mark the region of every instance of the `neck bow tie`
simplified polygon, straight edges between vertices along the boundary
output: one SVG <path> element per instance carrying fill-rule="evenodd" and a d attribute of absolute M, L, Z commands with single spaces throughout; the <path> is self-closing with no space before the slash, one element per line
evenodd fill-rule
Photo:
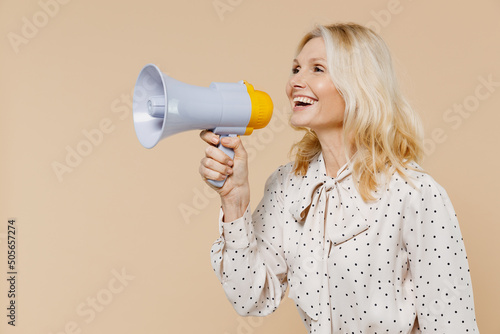
<path fill-rule="evenodd" d="M 330 313 L 328 283 L 328 260 L 330 253 L 334 251 L 334 247 L 347 241 L 366 230 L 370 227 L 359 206 L 363 201 L 351 180 L 352 176 L 348 163 L 342 167 L 335 178 L 326 175 L 322 154 L 315 161 L 311 163 L 309 171 L 302 181 L 300 195 L 290 208 L 290 212 L 296 221 L 294 238 L 295 242 L 291 243 L 293 253 L 289 272 L 290 288 L 289 295 L 304 312 L 314 320 L 323 319 L 319 322 L 330 329 Z"/>

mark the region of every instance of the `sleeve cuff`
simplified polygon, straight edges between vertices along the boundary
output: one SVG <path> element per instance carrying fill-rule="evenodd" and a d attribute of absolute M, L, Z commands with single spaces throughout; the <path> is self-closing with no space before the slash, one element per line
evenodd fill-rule
<path fill-rule="evenodd" d="M 230 222 L 224 222 L 222 221 L 224 214 L 222 208 L 220 209 L 219 222 L 219 229 L 220 235 L 224 238 L 225 242 L 226 248 L 231 249 L 238 249 L 245 248 L 249 247 L 253 237 L 253 230 L 252 219 L 250 211 L 250 203 L 246 209 L 242 217 Z"/>

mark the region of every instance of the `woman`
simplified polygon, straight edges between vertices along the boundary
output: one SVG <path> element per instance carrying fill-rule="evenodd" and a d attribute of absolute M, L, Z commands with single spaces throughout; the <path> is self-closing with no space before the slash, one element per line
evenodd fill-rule
<path fill-rule="evenodd" d="M 223 138 L 221 144 L 234 149 L 235 155 L 233 160 L 216 148 L 219 138 L 210 131 L 203 131 L 200 137 L 210 144 L 200 166 L 200 173 L 204 179 L 220 180 L 229 175 L 223 187 L 216 190 L 221 196 L 220 237 L 212 247 L 211 256 L 213 268 L 235 310 L 242 316 L 265 316 L 278 307 L 288 288 L 309 333 L 477 333 L 471 282 L 464 245 L 452 205 L 444 189 L 417 164 L 422 154 L 422 132 L 418 119 L 399 90 L 387 46 L 375 32 L 356 24 L 336 24 L 329 26 L 319 26 L 304 37 L 299 46 L 286 89 L 293 111 L 290 121 L 293 127 L 307 131 L 303 138 L 295 147 L 295 161 L 278 168 L 268 179 L 263 199 L 251 216 L 246 152 L 239 138 Z"/>

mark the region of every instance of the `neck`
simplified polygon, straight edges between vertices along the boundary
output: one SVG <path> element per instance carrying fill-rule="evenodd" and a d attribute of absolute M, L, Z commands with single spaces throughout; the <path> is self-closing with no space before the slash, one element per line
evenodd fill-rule
<path fill-rule="evenodd" d="M 340 168 L 346 164 L 348 160 L 345 153 L 343 133 L 343 128 L 332 130 L 327 131 L 329 132 L 316 132 L 316 133 L 321 144 L 324 161 L 327 175 L 331 177 L 336 177 L 338 172 Z M 351 158 L 350 152 L 348 152 L 348 157 Z"/>

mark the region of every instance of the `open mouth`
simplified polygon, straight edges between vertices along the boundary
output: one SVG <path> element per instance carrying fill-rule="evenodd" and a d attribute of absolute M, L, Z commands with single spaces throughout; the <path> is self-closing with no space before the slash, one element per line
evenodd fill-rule
<path fill-rule="evenodd" d="M 294 107 L 306 107 L 314 104 L 318 101 L 311 98 L 300 96 L 299 97 L 295 97 L 293 100 L 294 104 Z"/>

